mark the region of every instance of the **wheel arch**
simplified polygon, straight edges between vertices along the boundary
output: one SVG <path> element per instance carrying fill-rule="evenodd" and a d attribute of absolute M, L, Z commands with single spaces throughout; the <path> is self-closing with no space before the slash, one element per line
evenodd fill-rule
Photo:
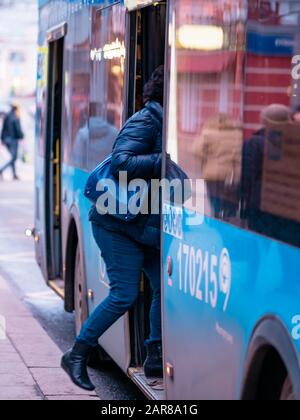
<path fill-rule="evenodd" d="M 290 335 L 285 327 L 279 319 L 273 316 L 269 316 L 264 318 L 257 324 L 252 336 L 248 350 L 245 364 L 243 385 L 241 399 L 246 400 L 269 399 L 267 394 L 270 390 L 270 397 L 272 397 L 271 392 L 277 392 L 282 381 L 282 386 L 288 374 L 291 379 L 296 397 L 300 400 L 300 372 L 298 355 Z M 264 384 L 269 384 L 271 389 L 265 390 L 267 395 L 263 395 Z M 273 377 L 267 378 L 263 377 L 270 372 Z M 275 371 L 277 376 L 272 375 Z"/>

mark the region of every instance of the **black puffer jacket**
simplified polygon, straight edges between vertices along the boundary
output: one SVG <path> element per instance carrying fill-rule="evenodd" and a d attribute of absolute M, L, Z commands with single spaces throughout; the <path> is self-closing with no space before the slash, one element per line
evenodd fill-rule
<path fill-rule="evenodd" d="M 112 163 L 112 172 L 117 179 L 120 171 L 126 171 L 129 180 L 137 178 L 143 179 L 147 181 L 151 179 L 160 179 L 161 175 L 162 155 L 162 140 L 163 108 L 159 103 L 151 101 L 146 104 L 146 107 L 129 119 L 117 137 L 113 150 Z M 90 221 L 101 226 L 106 229 L 112 231 L 121 232 L 135 240 L 143 244 L 159 248 L 160 246 L 160 215 L 139 215 L 136 219 L 131 222 L 124 222 L 109 215 L 100 215 L 97 211 L 94 205 L 90 212 Z"/>
<path fill-rule="evenodd" d="M 20 120 L 14 111 L 12 111 L 5 117 L 1 134 L 1 140 L 5 142 L 7 139 L 18 141 L 23 139 L 24 135 L 22 131 Z"/>

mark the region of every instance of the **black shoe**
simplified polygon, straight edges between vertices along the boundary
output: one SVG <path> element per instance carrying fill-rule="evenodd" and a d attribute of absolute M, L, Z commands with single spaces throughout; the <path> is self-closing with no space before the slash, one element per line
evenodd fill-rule
<path fill-rule="evenodd" d="M 72 350 L 69 351 L 62 357 L 61 366 L 70 377 L 74 384 L 83 389 L 89 391 L 94 391 L 95 387 L 90 380 L 87 369 L 87 362 L 92 348 L 86 344 L 81 342 L 76 342 Z"/>
<path fill-rule="evenodd" d="M 16 175 L 13 177 L 14 181 L 20 181 L 20 178 Z"/>
<path fill-rule="evenodd" d="M 156 342 L 152 343 L 147 344 L 147 357 L 145 362 L 144 367 L 145 376 L 148 378 L 163 378 L 163 363 L 162 346 L 162 342 Z"/>

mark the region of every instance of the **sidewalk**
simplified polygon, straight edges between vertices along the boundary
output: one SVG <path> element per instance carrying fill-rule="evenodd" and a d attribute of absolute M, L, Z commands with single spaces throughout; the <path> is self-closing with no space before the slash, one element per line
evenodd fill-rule
<path fill-rule="evenodd" d="M 98 398 L 95 393 L 87 393 L 74 386 L 60 367 L 61 352 L 37 321 L 33 317 L 24 304 L 20 302 L 8 285 L 4 278 L 0 276 L 0 400 L 97 400 Z"/>
<path fill-rule="evenodd" d="M 34 178 L 34 169 L 33 164 L 24 164 L 22 161 L 18 160 L 16 166 L 17 164 L 17 173 L 22 177 L 20 178 L 24 181 L 32 181 Z M 10 156 L 5 147 L 0 143 L 0 167 L 4 164 L 9 160 Z M 9 168 L 3 175 L 4 179 L 9 180 L 12 178 L 11 169 Z M 33 158 L 31 155 L 31 159 Z"/>

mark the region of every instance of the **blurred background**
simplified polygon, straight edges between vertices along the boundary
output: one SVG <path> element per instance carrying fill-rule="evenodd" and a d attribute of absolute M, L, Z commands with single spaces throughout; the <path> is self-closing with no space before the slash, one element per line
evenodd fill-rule
<path fill-rule="evenodd" d="M 37 41 L 38 21 L 37 0 L 28 0 L 24 1 L 16 0 L 0 0 L 0 13 L 1 17 L 0 34 L 0 129 L 2 126 L 3 118 L 10 109 L 12 103 L 18 105 L 20 109 L 21 122 L 25 137 L 20 146 L 18 163 L 20 176 L 28 178 L 33 176 L 34 131 L 36 73 Z M 8 151 L 2 144 L 0 147 L 0 165 L 8 159 Z M 3 176 L 10 177 L 9 173 Z"/>

